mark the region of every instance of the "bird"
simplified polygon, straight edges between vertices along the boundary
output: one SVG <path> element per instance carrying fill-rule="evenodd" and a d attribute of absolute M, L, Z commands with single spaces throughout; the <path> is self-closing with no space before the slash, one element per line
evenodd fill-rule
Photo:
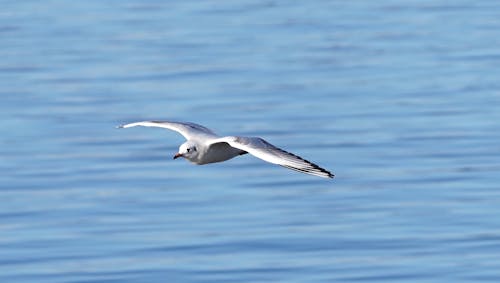
<path fill-rule="evenodd" d="M 180 134 L 187 140 L 179 146 L 179 151 L 173 156 L 173 160 L 181 157 L 195 164 L 200 165 L 225 161 L 241 155 L 250 154 L 265 161 L 293 170 L 303 173 L 325 178 L 333 178 L 334 174 L 323 168 L 301 157 L 273 145 L 262 138 L 258 137 L 226 136 L 220 137 L 211 130 L 201 125 L 190 122 L 162 121 L 142 121 L 119 125 L 117 128 L 129 128 L 138 126 L 163 128 L 181 133 Z"/>

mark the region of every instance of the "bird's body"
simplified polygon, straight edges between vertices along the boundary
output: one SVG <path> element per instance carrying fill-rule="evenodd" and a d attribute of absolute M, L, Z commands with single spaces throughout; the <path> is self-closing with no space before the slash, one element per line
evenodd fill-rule
<path fill-rule="evenodd" d="M 258 137 L 242 137 L 232 136 L 220 137 L 208 128 L 194 123 L 163 121 L 142 121 L 119 126 L 119 128 L 127 128 L 136 126 L 157 127 L 165 128 L 178 132 L 188 140 L 180 146 L 179 151 L 173 158 L 183 157 L 193 163 L 200 165 L 225 161 L 244 154 L 248 153 L 268 162 L 280 165 L 287 168 L 304 173 L 327 178 L 333 178 L 333 174 L 317 165 L 306 160 L 300 157 L 276 147 L 263 139 Z"/>
<path fill-rule="evenodd" d="M 239 149 L 234 148 L 230 146 L 226 143 L 217 143 L 210 146 L 203 146 L 199 147 L 200 149 L 199 153 L 196 158 L 191 160 L 189 158 L 188 160 L 195 164 L 200 165 L 225 161 L 246 153 L 246 152 Z M 200 140 L 197 144 L 204 144 Z"/>

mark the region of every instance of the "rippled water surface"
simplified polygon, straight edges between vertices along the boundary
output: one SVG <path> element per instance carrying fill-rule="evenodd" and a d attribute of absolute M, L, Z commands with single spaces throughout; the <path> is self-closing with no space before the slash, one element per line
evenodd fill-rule
<path fill-rule="evenodd" d="M 500 3 L 493 1 L 126 1 L 3 1 L 0 13 L 0 199 L 0 282 L 451 282 L 500 282 L 500 68 Z M 171 119 L 198 122 L 223 135 L 258 136 L 313 161 L 335 173 L 336 179 L 328 180 L 300 174 L 246 155 L 221 164 L 194 166 L 183 160 L 171 160 L 183 138 L 174 132 L 150 128 L 114 129 L 117 124 L 148 119 Z"/>

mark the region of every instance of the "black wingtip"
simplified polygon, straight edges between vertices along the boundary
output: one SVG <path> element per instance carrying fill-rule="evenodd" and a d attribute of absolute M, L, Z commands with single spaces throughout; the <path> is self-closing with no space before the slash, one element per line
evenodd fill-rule
<path fill-rule="evenodd" d="M 316 165 L 317 167 L 312 170 L 308 168 L 300 168 L 287 165 L 284 165 L 280 164 L 280 166 L 299 172 L 311 175 L 320 177 L 325 178 L 333 179 L 334 178 L 334 174 Z"/>
<path fill-rule="evenodd" d="M 327 173 L 326 179 L 327 178 L 332 179 L 336 176 L 330 172 L 329 172 L 325 170 L 326 172 L 323 173 Z"/>

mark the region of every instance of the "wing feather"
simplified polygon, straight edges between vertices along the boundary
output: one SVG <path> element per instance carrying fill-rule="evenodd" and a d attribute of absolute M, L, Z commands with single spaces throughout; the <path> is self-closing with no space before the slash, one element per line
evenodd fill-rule
<path fill-rule="evenodd" d="M 142 122 L 137 122 L 121 125 L 117 128 L 126 128 L 138 126 L 153 127 L 158 127 L 167 129 L 175 131 L 179 133 L 183 136 L 188 140 L 196 138 L 200 136 L 204 136 L 217 137 L 215 133 L 209 129 L 205 127 L 198 124 L 186 122 L 162 121 L 140 121 Z"/>
<path fill-rule="evenodd" d="M 333 174 L 325 169 L 301 157 L 286 151 L 273 145 L 261 138 L 257 137 L 234 137 L 226 137 L 213 140 L 212 144 L 223 142 L 228 144 L 232 147 L 245 151 L 265 161 L 282 166 L 289 169 L 304 173 L 327 178 L 334 178 Z"/>

